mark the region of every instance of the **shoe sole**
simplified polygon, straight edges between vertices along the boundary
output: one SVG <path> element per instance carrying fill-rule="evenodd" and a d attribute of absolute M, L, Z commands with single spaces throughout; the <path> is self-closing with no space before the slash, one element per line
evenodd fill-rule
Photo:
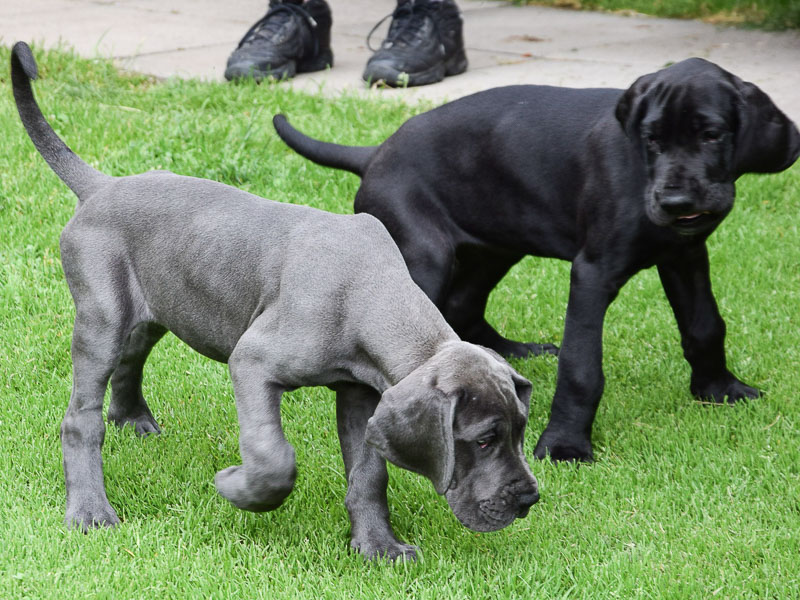
<path fill-rule="evenodd" d="M 363 75 L 364 80 L 373 84 L 381 81 L 392 87 L 408 87 L 432 84 L 441 81 L 447 76 L 457 75 L 466 71 L 468 63 L 466 55 L 462 50 L 446 61 L 435 65 L 426 70 L 410 73 L 399 70 L 388 62 L 376 62 L 368 63 Z"/>
<path fill-rule="evenodd" d="M 295 61 L 290 61 L 277 67 L 271 67 L 267 69 L 261 69 L 251 63 L 235 63 L 227 67 L 224 74 L 225 78 L 229 81 L 248 79 L 252 79 L 256 81 L 261 81 L 267 79 L 272 79 L 279 80 L 292 78 L 296 73 L 296 65 Z"/>
<path fill-rule="evenodd" d="M 259 68 L 251 63 L 236 63 L 227 66 L 224 75 L 228 81 L 240 79 L 253 79 L 258 82 L 267 79 L 281 80 L 293 78 L 297 73 L 313 72 L 323 70 L 333 65 L 333 56 L 332 51 L 328 50 L 307 60 L 296 61 L 291 60 L 279 66 L 266 69 Z"/>

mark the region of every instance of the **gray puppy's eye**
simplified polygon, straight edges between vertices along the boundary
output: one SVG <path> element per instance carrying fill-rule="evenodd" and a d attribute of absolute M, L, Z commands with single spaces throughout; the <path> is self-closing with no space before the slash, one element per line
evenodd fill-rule
<path fill-rule="evenodd" d="M 660 141 L 657 135 L 653 133 L 647 133 L 643 135 L 643 137 L 646 143 L 648 151 L 658 155 L 661 151 L 661 146 Z"/>
<path fill-rule="evenodd" d="M 481 449 L 487 448 L 494 440 L 496 436 L 493 434 L 488 434 L 481 437 L 480 439 L 476 440 L 476 442 Z"/>
<path fill-rule="evenodd" d="M 706 130 L 701 134 L 701 138 L 703 142 L 710 143 L 715 143 L 720 141 L 723 135 L 722 132 L 715 130 Z"/>

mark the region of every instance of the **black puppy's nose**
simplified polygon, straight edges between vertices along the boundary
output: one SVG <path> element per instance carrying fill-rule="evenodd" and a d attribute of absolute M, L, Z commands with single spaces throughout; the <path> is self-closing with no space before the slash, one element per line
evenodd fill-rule
<path fill-rule="evenodd" d="M 695 212 L 695 208 L 691 199 L 688 195 L 679 190 L 673 189 L 665 189 L 657 194 L 657 198 L 660 208 L 668 214 L 675 216 L 683 216 Z"/>

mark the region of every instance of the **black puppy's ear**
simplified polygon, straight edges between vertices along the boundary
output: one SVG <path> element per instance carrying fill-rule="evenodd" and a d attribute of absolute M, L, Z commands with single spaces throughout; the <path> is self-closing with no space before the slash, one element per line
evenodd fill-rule
<path fill-rule="evenodd" d="M 646 92 L 650 86 L 655 74 L 649 74 L 640 77 L 624 92 L 617 104 L 615 111 L 615 117 L 629 138 L 636 132 L 636 127 L 641 120 L 642 116 L 646 111 L 647 105 Z"/>
<path fill-rule="evenodd" d="M 737 176 L 747 172 L 760 173 L 780 172 L 791 166 L 800 154 L 800 133 L 795 125 L 772 101 L 760 88 L 753 84 L 734 77 L 734 83 L 740 93 L 739 110 L 739 125 L 736 137 L 736 146 L 734 158 L 734 171 Z"/>
<path fill-rule="evenodd" d="M 366 441 L 376 448 L 385 459 L 400 467 L 422 475 L 431 480 L 438 494 L 444 494 L 449 487 L 453 474 L 455 461 L 453 428 L 456 400 L 436 387 L 436 382 L 431 376 L 413 372 L 397 384 L 384 392 L 366 428 Z"/>

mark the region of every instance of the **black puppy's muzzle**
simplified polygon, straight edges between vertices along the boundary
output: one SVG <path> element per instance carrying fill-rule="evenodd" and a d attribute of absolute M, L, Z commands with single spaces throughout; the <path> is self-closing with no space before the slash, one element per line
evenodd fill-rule
<path fill-rule="evenodd" d="M 666 189 L 662 191 L 656 191 L 655 196 L 658 204 L 662 211 L 669 215 L 678 219 L 698 214 L 695 204 L 690 196 L 681 190 L 674 190 Z"/>
<path fill-rule="evenodd" d="M 658 209 L 659 216 L 653 220 L 660 225 L 668 225 L 683 233 L 690 234 L 704 231 L 713 228 L 721 219 L 725 215 L 720 215 L 700 205 L 692 194 L 681 188 L 665 188 L 653 190 L 653 198 Z"/>

